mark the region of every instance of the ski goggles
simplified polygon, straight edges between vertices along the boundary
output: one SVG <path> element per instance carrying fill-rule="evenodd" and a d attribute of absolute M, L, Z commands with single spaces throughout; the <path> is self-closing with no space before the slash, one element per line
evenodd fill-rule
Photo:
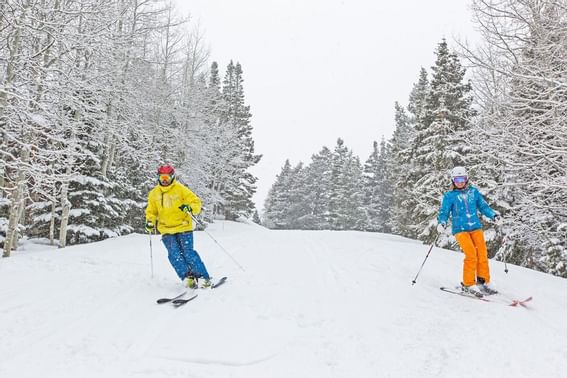
<path fill-rule="evenodd" d="M 164 186 L 170 185 L 173 180 L 173 175 L 167 174 L 159 174 L 159 182 Z"/>
<path fill-rule="evenodd" d="M 453 178 L 453 182 L 457 184 L 466 183 L 468 179 L 466 176 L 457 176 Z"/>

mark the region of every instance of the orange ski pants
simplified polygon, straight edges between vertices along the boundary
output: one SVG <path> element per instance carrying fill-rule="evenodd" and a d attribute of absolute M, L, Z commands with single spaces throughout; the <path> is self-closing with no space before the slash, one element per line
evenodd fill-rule
<path fill-rule="evenodd" d="M 490 282 L 490 277 L 488 261 L 488 254 L 483 231 L 480 229 L 469 232 L 461 232 L 456 234 L 455 237 L 465 255 L 463 269 L 463 285 L 468 286 L 476 284 L 477 277 L 483 278 L 486 284 Z"/>

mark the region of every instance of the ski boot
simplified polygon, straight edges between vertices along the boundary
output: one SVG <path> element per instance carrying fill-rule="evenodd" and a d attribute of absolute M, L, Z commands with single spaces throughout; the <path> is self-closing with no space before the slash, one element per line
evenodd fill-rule
<path fill-rule="evenodd" d="M 479 289 L 483 294 L 488 295 L 498 294 L 498 291 L 494 289 L 494 288 L 490 283 L 486 283 L 484 278 L 478 277 L 477 279 L 478 283 L 477 285 Z"/>
<path fill-rule="evenodd" d="M 192 276 L 187 276 L 183 281 L 185 287 L 189 288 L 190 289 L 194 289 L 198 288 L 198 280 L 196 277 Z"/>
<path fill-rule="evenodd" d="M 466 293 L 474 296 L 480 298 L 482 298 L 484 295 L 479 289 L 476 284 L 471 285 L 469 286 L 465 286 L 461 281 L 461 289 L 463 293 Z"/>
<path fill-rule="evenodd" d="M 199 280 L 199 287 L 203 289 L 211 288 L 211 287 L 213 283 L 211 279 L 210 278 L 208 279 L 201 278 L 201 280 Z"/>

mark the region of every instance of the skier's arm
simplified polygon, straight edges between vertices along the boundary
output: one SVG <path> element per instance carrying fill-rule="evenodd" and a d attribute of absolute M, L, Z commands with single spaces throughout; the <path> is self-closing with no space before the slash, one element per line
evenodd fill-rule
<path fill-rule="evenodd" d="M 442 203 L 437 218 L 438 224 L 442 224 L 446 225 L 448 221 L 449 213 L 452 204 L 447 194 L 446 193 L 443 197 Z"/>
<path fill-rule="evenodd" d="M 184 205 L 188 205 L 191 209 L 192 214 L 197 215 L 201 212 L 201 209 L 202 203 L 199 197 L 193 193 L 190 189 L 186 188 L 185 187 L 184 194 L 184 198 L 183 203 Z"/>
<path fill-rule="evenodd" d="M 478 209 L 479 209 L 482 214 L 491 219 L 493 219 L 497 215 L 495 211 L 491 208 L 485 200 L 481 193 L 475 188 L 477 201 L 476 201 Z"/>

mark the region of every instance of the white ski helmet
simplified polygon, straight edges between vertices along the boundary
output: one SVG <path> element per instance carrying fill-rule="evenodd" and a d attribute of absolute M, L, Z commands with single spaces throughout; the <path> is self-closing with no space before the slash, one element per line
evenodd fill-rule
<path fill-rule="evenodd" d="M 467 172 L 465 168 L 461 166 L 457 166 L 453 168 L 451 172 L 451 177 L 452 181 L 455 177 L 467 177 L 468 179 L 468 175 Z"/>

